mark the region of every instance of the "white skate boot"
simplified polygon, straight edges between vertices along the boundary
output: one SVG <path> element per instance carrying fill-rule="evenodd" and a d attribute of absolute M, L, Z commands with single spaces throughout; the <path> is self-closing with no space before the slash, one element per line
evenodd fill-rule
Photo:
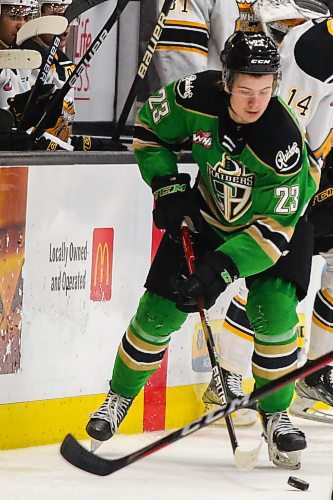
<path fill-rule="evenodd" d="M 298 381 L 295 386 L 296 396 L 290 407 L 290 414 L 307 419 L 325 423 L 333 424 L 333 412 L 328 412 L 313 408 L 316 403 L 321 402 L 333 407 L 333 367 L 327 366 L 315 374 L 314 375 Z"/>

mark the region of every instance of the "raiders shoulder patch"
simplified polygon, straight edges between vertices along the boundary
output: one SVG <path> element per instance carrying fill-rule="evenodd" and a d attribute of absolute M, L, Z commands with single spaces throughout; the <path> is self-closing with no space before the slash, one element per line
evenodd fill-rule
<path fill-rule="evenodd" d="M 290 175 L 299 171 L 302 166 L 303 137 L 299 128 L 284 104 L 277 98 L 273 98 L 267 109 L 260 119 L 255 123 L 250 125 L 247 135 L 247 143 L 259 160 L 274 170 L 277 174 L 284 175 Z"/>
<path fill-rule="evenodd" d="M 209 70 L 207 71 L 186 76 L 175 82 L 175 92 L 177 104 L 189 110 L 212 116 L 218 116 L 219 108 L 220 110 L 219 102 L 222 98 L 222 94 L 219 90 L 219 82 L 221 79 L 221 72 Z"/>

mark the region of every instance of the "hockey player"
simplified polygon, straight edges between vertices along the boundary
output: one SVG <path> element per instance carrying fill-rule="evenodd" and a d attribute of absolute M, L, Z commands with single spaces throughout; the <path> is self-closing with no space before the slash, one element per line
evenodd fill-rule
<path fill-rule="evenodd" d="M 7 49 L 12 47 L 15 45 L 17 32 L 27 21 L 38 15 L 38 3 L 33 0 L 2 0 L 0 9 L 0 30 L 1 34 L 0 43 L 0 49 Z"/>
<path fill-rule="evenodd" d="M 155 54 L 155 64 L 162 86 L 183 76 L 208 69 L 208 53 L 210 57 L 212 67 L 219 67 L 219 55 L 227 38 L 234 32 L 236 20 L 239 14 L 236 0 L 174 0 L 168 15 Z M 159 0 L 158 5 L 160 10 L 164 0 Z"/>
<path fill-rule="evenodd" d="M 0 50 L 11 48 L 15 47 L 17 33 L 24 23 L 40 14 L 37 0 L 0 0 Z M 0 72 L 0 108 L 13 111 L 13 106 L 19 98 L 31 90 L 31 70 L 2 69 Z M 11 130 L 1 130 L 0 143 L 0 150 L 45 149 L 45 142 L 51 142 L 43 137 L 37 144 L 33 144 L 31 140 L 24 130 L 17 130 L 16 127 Z M 29 116 L 29 120 L 33 125 L 37 122 L 45 108 L 46 103 L 51 93 L 47 93 L 39 97 Z M 55 109 L 50 116 L 48 122 L 50 126 L 54 124 L 62 109 Z"/>
<path fill-rule="evenodd" d="M 35 0 L 0 0 L 0 50 L 2 50 L 15 47 L 17 32 L 25 23 L 39 14 L 38 2 Z M 9 112 L 9 106 L 8 101 L 16 96 L 30 90 L 30 82 L 31 70 L 0 69 L 0 108 Z M 1 126 L 0 129 L 0 150 L 22 150 L 31 149 L 35 147 L 27 134 L 23 131 L 11 130 L 6 128 L 8 124 L 8 120 L 6 120 L 5 128 Z M 34 113 L 38 112 L 38 106 L 35 106 Z"/>
<path fill-rule="evenodd" d="M 60 89 L 63 84 L 73 71 L 75 67 L 73 63 L 64 51 L 68 38 L 70 30 L 70 25 L 60 37 L 60 43 L 54 58 L 53 63 L 48 73 L 45 83 L 47 85 L 53 85 L 55 89 Z M 72 127 L 75 113 L 74 100 L 74 88 L 72 88 L 65 98 L 63 104 L 62 113 L 54 127 L 48 129 L 48 133 L 59 138 L 63 142 L 67 143 L 72 133 Z M 40 51 L 44 65 L 48 50 L 53 38 L 52 34 L 44 34 L 22 43 L 22 48 Z M 40 8 L 42 16 L 51 15 L 63 15 L 65 10 L 72 0 L 40 0 Z M 23 120 L 20 124 L 21 128 L 25 129 L 29 119 L 29 113 L 33 107 L 33 104 L 29 106 L 29 109 L 24 111 L 26 101 L 22 101 L 22 106 L 17 110 L 19 114 L 24 113 Z M 34 80 L 36 79 L 39 69 L 32 71 L 32 76 Z"/>
<path fill-rule="evenodd" d="M 171 7 L 163 30 L 154 55 L 155 65 L 160 82 L 164 85 L 190 74 L 210 69 L 220 69 L 220 54 L 226 40 L 235 30 L 248 31 L 259 31 L 258 22 L 253 13 L 253 0 L 246 1 L 226 0 L 175 0 Z M 235 425 L 249 425 L 257 422 L 257 412 L 250 408 L 243 408 L 232 415 Z M 226 381 L 229 397 L 235 397 L 243 394 L 240 377 L 231 373 Z M 215 394 L 209 389 L 205 402 L 215 400 Z M 161 9 L 163 1 L 159 0 L 157 9 Z M 146 84 L 151 87 L 151 91 L 156 89 L 156 85 Z"/>
<path fill-rule="evenodd" d="M 316 189 L 319 178 L 318 165 L 308 156 L 305 139 L 285 103 L 275 96 L 279 75 L 279 58 L 276 46 L 267 35 L 237 32 L 227 40 L 222 56 L 222 71 L 208 71 L 185 77 L 161 89 L 149 98 L 139 113 L 134 133 L 134 150 L 143 179 L 152 189 L 155 198 L 154 223 L 166 231 L 151 267 L 145 284 L 146 290 L 120 344 L 107 397 L 101 407 L 92 415 L 87 427 L 88 434 L 95 440 L 105 441 L 115 433 L 135 398 L 149 378 L 160 365 L 172 333 L 180 328 L 189 313 L 196 311 L 196 298 L 201 295 L 208 310 L 228 285 L 240 277 L 245 277 L 250 288 L 247 311 L 255 328 L 255 344 L 258 353 L 254 375 L 258 387 L 293 369 L 297 363 L 296 308 L 298 301 L 306 293 L 311 261 L 311 227 L 300 216 Z M 305 435 L 290 422 L 286 410 L 292 397 L 294 383 L 259 402 L 271 458 L 278 465 L 296 468 L 300 466 L 300 451 L 306 447 Z M 198 261 L 196 272 L 187 279 L 186 264 L 179 238 L 180 225 L 185 216 L 192 225 L 194 246 Z M 190 135 L 193 139 L 192 151 L 200 172 L 194 188 L 190 188 L 190 176 L 177 171 L 176 153 Z M 287 249 L 290 261 L 297 262 L 298 273 L 287 281 L 280 277 L 278 269 L 281 255 Z"/>
<path fill-rule="evenodd" d="M 258 31 L 258 22 L 253 23 L 254 17 L 252 6 L 255 0 L 174 0 L 166 20 L 155 54 L 155 64 L 162 86 L 186 75 L 210 69 L 220 69 L 220 54 L 226 40 L 235 30 L 250 31 Z M 158 8 L 161 9 L 164 0 L 158 0 Z"/>
<path fill-rule="evenodd" d="M 294 109 L 299 119 L 306 129 L 309 142 L 317 158 L 325 163 L 319 191 L 313 200 L 309 219 L 315 226 L 315 242 L 314 255 L 321 254 L 326 263 L 322 277 L 322 285 L 316 296 L 313 313 L 310 346 L 308 354 L 308 362 L 333 348 L 333 232 L 332 213 L 333 209 L 332 162 L 328 157 L 333 141 L 333 18 L 322 18 L 329 14 L 326 3 L 318 0 L 294 1 L 273 1 L 259 0 L 255 5 L 258 16 L 266 30 L 275 37 L 284 38 L 280 48 L 282 75 L 280 94 Z M 253 350 L 253 331 L 246 313 L 246 305 L 247 291 L 242 288 L 238 296 L 233 299 L 227 312 L 220 342 L 221 361 L 227 383 L 241 391 L 242 375 L 247 374 Z M 333 417 L 328 413 L 314 409 L 314 404 L 321 401 L 333 407 L 333 368 L 328 366 L 315 374 L 297 382 L 296 387 L 297 396 L 289 408 L 292 414 L 313 420 L 333 423 Z M 208 405 L 218 401 L 212 383 L 206 391 L 203 400 Z"/>
<path fill-rule="evenodd" d="M 0 50 L 11 48 L 15 46 L 17 33 L 22 26 L 29 20 L 38 15 L 38 5 L 37 0 L 0 0 Z M 0 72 L 0 108 L 5 109 L 9 109 L 7 99 L 18 93 L 24 92 L 30 88 L 29 77 L 31 70 L 20 70 L 19 74 L 16 70 L 3 69 Z"/>
<path fill-rule="evenodd" d="M 96 138 L 89 136 L 73 136 L 72 132 L 75 115 L 74 88 L 71 88 L 65 97 L 63 103 L 62 111 L 55 125 L 47 130 L 48 135 L 57 138 L 47 144 L 47 150 L 59 150 L 63 149 L 83 151 L 95 150 L 108 150 L 115 149 L 115 146 L 109 138 Z M 53 63 L 48 73 L 44 87 L 53 86 L 56 90 L 61 88 L 74 70 L 75 66 L 65 51 L 71 26 L 75 24 L 75 20 L 60 37 L 60 43 L 54 58 Z M 42 55 L 43 65 L 48 54 L 48 50 L 54 35 L 44 34 L 22 43 L 22 48 L 37 50 Z M 71 4 L 72 0 L 40 0 L 41 15 L 63 15 L 67 7 Z M 20 125 L 24 129 L 26 127 L 30 112 L 25 109 L 27 101 L 27 96 L 15 109 L 18 115 L 24 117 Z M 33 75 L 34 79 L 36 78 L 39 70 L 34 70 Z M 121 150 L 121 145 L 116 147 Z M 128 148 L 122 147 L 125 151 Z M 31 110 L 31 106 L 27 109 Z"/>

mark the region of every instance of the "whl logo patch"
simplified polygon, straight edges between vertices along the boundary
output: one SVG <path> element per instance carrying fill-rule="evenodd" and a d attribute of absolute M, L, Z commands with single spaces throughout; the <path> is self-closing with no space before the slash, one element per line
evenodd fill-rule
<path fill-rule="evenodd" d="M 193 143 L 195 144 L 199 144 L 206 148 L 211 148 L 212 144 L 212 133 L 210 132 L 204 132 L 204 131 L 200 129 L 195 133 L 193 135 Z"/>

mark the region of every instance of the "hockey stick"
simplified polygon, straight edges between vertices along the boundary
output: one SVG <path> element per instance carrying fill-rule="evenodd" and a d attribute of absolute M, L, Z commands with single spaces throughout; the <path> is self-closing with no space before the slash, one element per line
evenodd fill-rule
<path fill-rule="evenodd" d="M 276 379 L 265 385 L 255 390 L 251 393 L 235 399 L 227 403 L 220 408 L 205 415 L 185 426 L 157 440 L 138 450 L 120 458 L 112 459 L 105 459 L 90 452 L 79 444 L 74 437 L 70 434 L 66 436 L 61 446 L 60 451 L 61 455 L 70 463 L 78 468 L 99 476 L 104 476 L 109 475 L 193 433 L 211 424 L 220 419 L 230 415 L 234 411 L 245 408 L 254 403 L 259 399 L 271 394 L 299 378 L 303 378 L 315 372 L 333 361 L 333 351 L 330 352 L 313 361 L 310 366 L 305 365 Z"/>
<path fill-rule="evenodd" d="M 48 34 L 61 35 L 66 29 L 68 25 L 67 19 L 63 16 L 49 15 L 51 16 L 44 16 L 33 19 L 24 24 L 17 33 L 16 38 L 16 45 L 20 46 L 24 42 L 29 39 L 39 35 Z"/>
<path fill-rule="evenodd" d="M 197 305 L 206 342 L 212 369 L 213 377 L 219 398 L 222 404 L 227 403 L 226 394 L 226 387 L 221 367 L 218 360 L 218 356 L 212 332 L 205 312 L 203 306 L 203 302 L 200 297 L 197 301 Z M 238 443 L 234 426 L 231 416 L 227 416 L 225 419 L 229 437 L 235 460 L 236 467 L 240 470 L 252 470 L 255 466 L 261 449 L 262 441 L 255 449 L 246 451 L 240 449 Z M 189 229 L 185 220 L 184 220 L 181 227 L 181 235 L 184 252 L 188 268 L 190 275 L 194 273 L 195 269 L 195 257 Z"/>
<path fill-rule="evenodd" d="M 21 119 L 18 124 L 18 128 L 23 129 L 25 128 L 25 120 L 42 86 L 45 82 L 49 71 L 53 62 L 54 57 L 61 41 L 61 38 L 56 34 L 51 43 L 48 50 L 43 67 L 41 67 L 36 79 L 35 83 L 32 89 L 28 100 L 22 113 Z M 104 2 L 107 0 L 74 0 L 66 9 L 63 16 L 52 16 L 67 21 L 68 26 L 72 21 L 91 8 Z M 38 19 L 43 19 L 50 16 L 42 16 Z M 66 28 L 58 34 L 61 35 L 65 30 Z"/>
<path fill-rule="evenodd" d="M 42 59 L 40 53 L 34 50 L 8 49 L 4 50 L 0 50 L 0 69 L 34 69 L 39 67 L 41 63 Z"/>
<path fill-rule="evenodd" d="M 69 78 L 64 84 L 62 88 L 57 91 L 49 102 L 39 121 L 31 134 L 31 139 L 34 140 L 39 139 L 45 130 L 45 125 L 47 117 L 50 113 L 63 99 L 72 87 L 74 87 L 77 80 L 80 76 L 104 41 L 114 25 L 119 19 L 121 14 L 129 2 L 131 0 L 118 0 L 117 4 L 113 12 L 99 33 L 95 38 L 77 65 L 74 71 Z"/>
<path fill-rule="evenodd" d="M 120 136 L 126 123 L 128 117 L 139 89 L 139 86 L 144 78 L 148 69 L 157 45 L 164 27 L 165 20 L 169 12 L 171 6 L 174 0 L 165 0 L 158 18 L 158 20 L 140 64 L 136 75 L 134 79 L 126 100 L 114 131 L 112 138 L 115 142 L 119 141 Z"/>

